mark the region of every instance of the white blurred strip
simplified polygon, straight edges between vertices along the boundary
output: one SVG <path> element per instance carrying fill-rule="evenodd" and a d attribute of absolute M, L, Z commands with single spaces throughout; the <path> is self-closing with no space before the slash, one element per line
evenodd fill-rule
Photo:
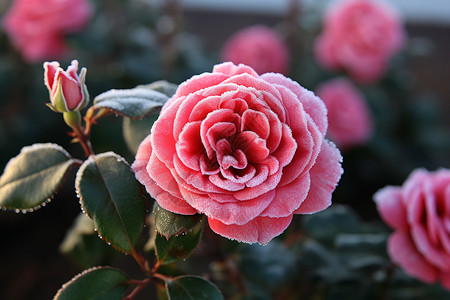
<path fill-rule="evenodd" d="M 179 0 L 184 7 L 190 9 L 201 9 L 219 11 L 250 13 L 259 13 L 279 15 L 285 13 L 289 5 L 290 0 Z M 396 7 L 399 12 L 403 15 L 406 21 L 417 23 L 429 23 L 450 25 L 450 0 L 385 0 Z M 331 0 L 300 0 L 307 9 L 312 7 L 319 8 L 324 8 Z"/>

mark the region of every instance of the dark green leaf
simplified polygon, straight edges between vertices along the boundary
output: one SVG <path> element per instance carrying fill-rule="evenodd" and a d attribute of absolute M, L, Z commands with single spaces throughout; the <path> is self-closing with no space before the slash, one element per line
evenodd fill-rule
<path fill-rule="evenodd" d="M 113 111 L 114 113 L 133 118 L 141 118 L 145 116 L 155 109 L 162 107 L 169 98 L 165 94 L 151 89 L 143 88 L 132 88 L 134 89 L 122 90 L 111 90 L 98 95 L 94 100 L 93 108 L 98 109 L 105 108 Z"/>
<path fill-rule="evenodd" d="M 156 81 L 152 83 L 145 85 L 140 85 L 136 87 L 139 88 L 145 88 L 157 91 L 162 93 L 169 97 L 172 97 L 175 93 L 178 87 L 177 85 L 164 80 L 159 80 L 161 81 Z"/>
<path fill-rule="evenodd" d="M 192 215 L 182 215 L 171 212 L 163 208 L 156 202 L 154 203 L 153 213 L 155 217 L 155 226 L 158 232 L 167 238 L 186 232 L 192 228 L 201 220 L 202 216 L 198 214 Z"/>
<path fill-rule="evenodd" d="M 68 170 L 75 162 L 63 148 L 55 144 L 48 143 L 46 144 L 35 144 L 31 146 L 24 147 L 18 156 L 12 158 L 6 166 L 3 174 L 0 178 L 0 207 L 8 208 L 25 211 L 31 211 L 38 208 L 47 201 L 50 201 L 62 183 L 65 176 Z"/>
<path fill-rule="evenodd" d="M 136 180 L 132 171 L 127 163 L 123 158 L 112 152 L 108 152 L 96 156 L 92 156 L 82 165 L 77 174 L 76 183 L 76 190 L 80 197 L 82 207 L 88 216 L 92 218 L 100 236 L 117 248 L 127 253 L 131 253 L 143 227 L 145 211 L 144 203 L 140 185 Z"/>
<path fill-rule="evenodd" d="M 62 253 L 70 258 L 80 266 L 84 268 L 89 268 L 95 266 L 109 264 L 117 252 L 99 239 L 94 229 L 94 224 L 92 220 L 82 212 L 76 219 L 73 226 L 68 231 L 60 247 Z"/>
<path fill-rule="evenodd" d="M 219 300 L 224 299 L 221 293 L 215 285 L 199 276 L 180 276 L 170 280 L 166 280 L 166 289 L 170 300 Z"/>
<path fill-rule="evenodd" d="M 197 246 L 200 241 L 202 233 L 203 226 L 203 222 L 200 221 L 195 227 L 187 231 L 176 236 L 173 236 L 168 239 L 160 234 L 157 234 L 155 240 L 155 245 L 157 257 L 159 262 L 163 264 L 168 264 L 176 262 L 187 257 Z"/>
<path fill-rule="evenodd" d="M 87 270 L 76 276 L 71 280 L 63 285 L 61 289 L 57 293 L 54 298 L 54 300 L 119 300 L 124 297 L 127 289 L 127 285 L 126 283 L 128 279 L 123 273 L 118 270 L 108 267 L 98 267 Z"/>
<path fill-rule="evenodd" d="M 136 153 L 139 146 L 141 142 L 144 138 L 150 134 L 150 131 L 153 124 L 157 119 L 160 113 L 152 113 L 146 117 L 142 119 L 136 119 L 136 120 L 129 118 L 123 118 L 123 133 L 126 144 L 132 153 Z"/>

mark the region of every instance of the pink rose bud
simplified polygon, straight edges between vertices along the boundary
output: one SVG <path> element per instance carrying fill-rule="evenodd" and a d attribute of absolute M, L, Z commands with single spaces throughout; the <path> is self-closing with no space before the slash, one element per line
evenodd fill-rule
<path fill-rule="evenodd" d="M 442 169 L 432 172 L 422 169 L 416 169 L 401 186 L 387 186 L 380 190 L 373 196 L 381 217 L 394 231 L 388 241 L 388 252 L 393 262 L 399 265 L 406 273 L 427 283 L 432 283 L 439 280 L 445 288 L 450 290 L 450 170 Z"/>
<path fill-rule="evenodd" d="M 205 73 L 195 76 L 181 84 L 174 95 L 164 106 L 148 137 L 141 143 L 132 166 L 137 178 L 162 207 L 175 213 L 186 215 L 201 213 L 207 216 L 210 228 L 221 236 L 244 242 L 265 244 L 280 234 L 289 226 L 294 214 L 310 214 L 326 209 L 331 203 L 332 194 L 342 173 L 340 151 L 325 138 L 327 123 L 326 108 L 321 99 L 295 82 L 278 73 L 267 73 L 260 76 L 250 67 L 242 64 L 236 65 L 228 62 L 214 66 L 212 73 Z"/>
<path fill-rule="evenodd" d="M 230 37 L 222 49 L 222 57 L 223 61 L 230 61 L 236 64 L 242 63 L 251 67 L 259 74 L 272 72 L 286 75 L 289 70 L 289 50 L 278 34 L 270 28 L 263 25 L 255 25 L 239 31 Z"/>
<path fill-rule="evenodd" d="M 353 85 L 351 81 L 345 78 L 339 78 L 325 82 L 318 86 L 317 90 L 317 94 L 324 102 L 328 110 L 328 117 L 329 125 L 327 135 L 333 141 L 341 148 L 349 148 L 366 143 L 371 137 L 373 129 L 372 120 L 370 110 L 366 102 L 364 95 Z"/>
<path fill-rule="evenodd" d="M 315 41 L 315 56 L 321 66 L 331 71 L 344 70 L 356 81 L 362 83 L 372 83 L 380 79 L 385 74 L 390 58 L 404 46 L 406 34 L 402 22 L 392 7 L 384 1 L 362 0 L 341 0 L 330 7 L 324 19 L 323 30 L 321 34 Z"/>
<path fill-rule="evenodd" d="M 83 68 L 78 76 L 78 61 L 74 59 L 66 71 L 63 70 L 58 62 L 44 62 L 44 82 L 49 91 L 50 95 L 51 104 L 47 104 L 51 109 L 57 112 L 66 112 L 79 111 L 87 105 L 89 101 L 89 97 L 85 82 L 86 72 L 87 72 L 86 68 Z"/>

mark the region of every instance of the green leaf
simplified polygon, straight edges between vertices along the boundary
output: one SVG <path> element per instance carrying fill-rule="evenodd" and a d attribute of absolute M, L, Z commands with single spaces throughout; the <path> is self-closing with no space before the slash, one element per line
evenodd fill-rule
<path fill-rule="evenodd" d="M 119 300 L 123 298 L 127 290 L 127 283 L 128 278 L 120 271 L 109 267 L 97 267 L 84 271 L 62 286 L 55 296 L 53 300 Z"/>
<path fill-rule="evenodd" d="M 224 299 L 221 293 L 215 285 L 199 276 L 180 276 L 175 278 L 172 280 L 166 280 L 166 289 L 170 300 L 222 300 Z"/>
<path fill-rule="evenodd" d="M 6 166 L 3 174 L 0 178 L 0 207 L 25 211 L 32 211 L 50 201 L 61 185 L 68 170 L 75 162 L 63 147 L 50 143 L 45 144 L 36 144 L 22 148 L 21 152 L 15 157 L 10 160 Z"/>
<path fill-rule="evenodd" d="M 89 268 L 95 266 L 109 264 L 117 252 L 99 239 L 94 229 L 95 229 L 93 221 L 83 213 L 80 213 L 76 219 L 72 227 L 68 231 L 62 243 L 59 248 L 61 253 L 62 253 L 84 268 Z"/>
<path fill-rule="evenodd" d="M 100 236 L 117 248 L 125 252 L 130 253 L 134 250 L 134 245 L 138 238 L 142 230 L 144 224 L 145 208 L 140 184 L 136 181 L 134 174 L 125 160 L 118 155 L 112 152 L 108 152 L 98 155 L 89 157 L 80 168 L 77 174 L 76 183 L 76 190 L 80 197 L 82 208 L 93 221 Z"/>
<path fill-rule="evenodd" d="M 160 113 L 153 112 L 146 117 L 142 119 L 136 119 L 136 120 L 129 118 L 123 118 L 123 133 L 126 144 L 131 152 L 135 154 L 141 142 L 145 137 L 149 135 L 153 124 L 157 119 Z"/>
<path fill-rule="evenodd" d="M 173 236 L 168 239 L 165 237 L 159 234 L 156 235 L 155 242 L 156 254 L 159 262 L 163 264 L 168 264 L 173 263 L 185 258 L 196 248 L 200 241 L 202 233 L 203 227 L 203 222 L 199 222 L 196 226 L 185 233 L 182 233 L 176 236 Z"/>
<path fill-rule="evenodd" d="M 161 81 L 156 81 L 152 83 L 145 85 L 140 85 L 136 87 L 139 88 L 145 88 L 157 91 L 162 93 L 168 96 L 168 97 L 172 97 L 175 93 L 178 87 L 177 85 L 164 80 L 159 80 Z"/>
<path fill-rule="evenodd" d="M 178 235 L 181 233 L 185 233 L 196 225 L 200 221 L 202 217 L 200 214 L 190 215 L 182 215 L 171 212 L 163 208 L 156 202 L 154 203 L 153 213 L 155 217 L 155 227 L 159 233 L 167 238 Z"/>
<path fill-rule="evenodd" d="M 94 100 L 93 109 L 100 109 L 105 108 L 111 110 L 115 113 L 132 118 L 141 118 L 145 116 L 155 109 L 162 107 L 169 98 L 169 97 L 162 93 L 151 89 L 137 87 L 132 89 L 122 90 L 111 90 L 98 95 Z"/>

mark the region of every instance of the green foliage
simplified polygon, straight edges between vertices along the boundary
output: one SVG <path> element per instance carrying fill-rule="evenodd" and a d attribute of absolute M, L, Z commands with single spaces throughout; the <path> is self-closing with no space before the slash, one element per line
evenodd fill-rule
<path fill-rule="evenodd" d="M 201 220 L 202 216 L 198 214 L 192 215 L 182 215 L 171 212 L 163 208 L 156 202 L 154 204 L 153 213 L 155 217 L 155 224 L 156 228 L 159 233 L 167 238 L 178 235 L 181 233 L 186 233 L 197 225 Z"/>
<path fill-rule="evenodd" d="M 177 235 L 174 235 L 169 238 L 167 238 L 157 233 L 155 240 L 155 244 L 156 252 L 158 260 L 161 264 L 168 264 L 173 263 L 186 258 L 197 246 L 200 242 L 203 229 L 203 222 L 200 220 L 194 227 L 189 229 L 184 232 Z"/>
<path fill-rule="evenodd" d="M 0 178 L 0 207 L 26 211 L 31 211 L 38 208 L 53 197 L 61 185 L 68 170 L 75 162 L 63 148 L 55 144 L 48 143 L 46 144 L 35 144 L 31 146 L 24 147 L 18 155 L 10 160 L 5 169 L 3 174 Z"/>
<path fill-rule="evenodd" d="M 163 106 L 168 99 L 168 96 L 160 92 L 146 88 L 137 88 L 122 90 L 110 90 L 95 97 L 94 102 L 93 109 L 102 109 L 104 108 L 112 111 L 117 114 L 132 118 L 141 118 L 145 116 L 155 109 Z"/>
<path fill-rule="evenodd" d="M 179 276 L 170 280 L 166 280 L 166 290 L 170 300 L 219 300 L 224 299 L 221 293 L 214 284 L 200 277 L 196 276 Z"/>
<path fill-rule="evenodd" d="M 127 282 L 128 278 L 120 271 L 109 267 L 98 267 L 87 270 L 76 276 L 71 280 L 62 286 L 55 296 L 53 300 L 119 300 L 124 297 L 127 289 Z"/>
<path fill-rule="evenodd" d="M 96 228 L 100 236 L 115 247 L 127 253 L 131 253 L 144 225 L 144 220 L 145 210 L 141 188 L 129 166 L 124 159 L 112 152 L 108 152 L 99 155 L 93 156 L 86 160 L 77 173 L 76 184 L 76 189 L 80 199 L 82 207 L 87 215 L 93 219 Z"/>

